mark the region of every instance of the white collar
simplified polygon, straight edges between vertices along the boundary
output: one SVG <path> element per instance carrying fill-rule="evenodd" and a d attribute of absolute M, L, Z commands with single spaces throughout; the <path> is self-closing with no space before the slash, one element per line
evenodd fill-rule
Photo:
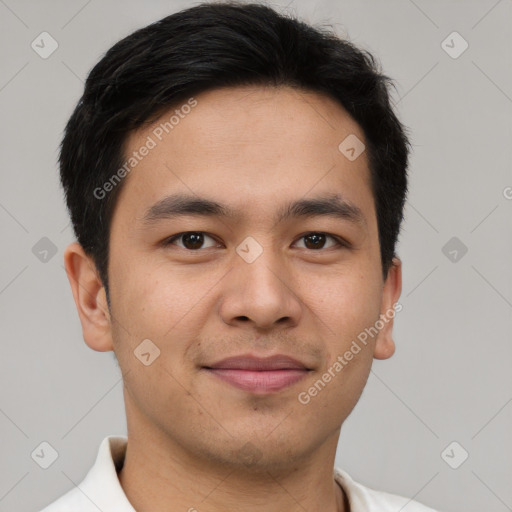
<path fill-rule="evenodd" d="M 80 484 L 41 511 L 42 512 L 68 512 L 72 510 L 76 512 L 99 512 L 97 510 L 121 512 L 136 512 L 126 496 L 118 478 L 118 472 L 121 468 L 124 461 L 128 438 L 120 435 L 112 435 L 104 438 L 100 445 L 95 463 Z M 435 511 L 407 498 L 377 491 L 366 487 L 356 482 L 344 471 L 339 468 L 334 467 L 334 478 L 342 487 L 348 498 L 351 512 L 366 512 L 377 511 L 382 512 L 395 511 L 402 507 L 408 506 L 407 512 L 435 512 Z"/>

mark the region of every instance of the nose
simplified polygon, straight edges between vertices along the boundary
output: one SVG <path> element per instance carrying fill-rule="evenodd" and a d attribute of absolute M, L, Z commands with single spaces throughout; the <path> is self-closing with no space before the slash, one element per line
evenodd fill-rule
<path fill-rule="evenodd" d="M 262 254 L 252 263 L 247 262 L 237 256 L 233 268 L 226 277 L 220 309 L 220 315 L 225 323 L 232 326 L 247 327 L 257 330 L 269 330 L 277 328 L 288 328 L 296 326 L 299 322 L 303 308 L 296 286 L 286 269 L 280 257 L 265 249 Z"/>

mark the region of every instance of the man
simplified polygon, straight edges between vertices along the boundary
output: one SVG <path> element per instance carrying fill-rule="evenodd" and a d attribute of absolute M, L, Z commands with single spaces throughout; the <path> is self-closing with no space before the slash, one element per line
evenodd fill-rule
<path fill-rule="evenodd" d="M 81 484 L 47 507 L 44 512 L 213 511 L 432 511 L 412 500 L 366 488 L 333 464 L 341 428 L 362 393 L 374 358 L 385 359 L 393 355 L 392 325 L 401 289 L 401 263 L 395 252 L 407 189 L 408 140 L 390 105 L 386 77 L 378 72 L 373 57 L 331 34 L 256 4 L 201 4 L 163 19 L 128 36 L 112 47 L 89 74 L 83 95 L 67 125 L 60 153 L 61 177 L 77 240 L 65 250 L 65 264 L 87 345 L 95 351 L 114 351 L 123 376 L 128 436 L 109 436 L 102 442 L 95 465 Z"/>

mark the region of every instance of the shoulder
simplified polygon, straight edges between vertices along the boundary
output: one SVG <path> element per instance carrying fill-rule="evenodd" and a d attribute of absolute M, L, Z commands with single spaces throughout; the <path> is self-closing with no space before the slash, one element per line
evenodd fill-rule
<path fill-rule="evenodd" d="M 93 502 L 90 501 L 77 487 L 69 491 L 60 497 L 55 501 L 44 508 L 39 512 L 68 512 L 71 510 L 78 512 L 98 512 L 98 509 Z"/>
<path fill-rule="evenodd" d="M 127 443 L 127 436 L 106 436 L 100 444 L 95 462 L 81 482 L 77 485 L 44 508 L 39 512 L 97 512 L 101 510 L 116 510 L 116 512 L 135 512 L 127 498 L 120 484 L 116 470 L 123 464 Z"/>
<path fill-rule="evenodd" d="M 335 479 L 343 488 L 347 495 L 351 508 L 351 512 L 395 512 L 403 509 L 409 512 L 439 512 L 420 503 L 409 498 L 373 489 L 365 486 L 355 481 L 344 471 L 338 468 L 334 468 Z"/>

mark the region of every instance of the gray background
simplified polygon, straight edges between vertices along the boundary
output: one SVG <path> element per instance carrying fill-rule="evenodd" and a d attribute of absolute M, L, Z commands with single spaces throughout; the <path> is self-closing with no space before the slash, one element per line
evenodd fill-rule
<path fill-rule="evenodd" d="M 312 23 L 332 23 L 338 32 L 377 55 L 385 72 L 397 81 L 397 113 L 412 132 L 413 151 L 410 170 L 410 193 L 398 252 L 403 261 L 403 309 L 395 321 L 396 354 L 392 359 L 375 363 L 363 396 L 342 430 L 336 463 L 358 480 L 373 487 L 404 495 L 445 511 L 512 511 L 512 369 L 512 228 L 512 88 L 512 1 L 411 1 L 274 1 Z M 196 2 L 174 1 L 30 1 L 0 0 L 1 75 L 0 79 L 1 145 L 0 223 L 2 238 L 0 298 L 2 337 L 0 404 L 1 453 L 0 462 L 0 511 L 36 511 L 79 483 L 94 461 L 100 441 L 108 434 L 126 434 L 121 376 L 111 354 L 94 352 L 86 346 L 63 264 L 63 250 L 74 239 L 59 185 L 56 159 L 64 125 L 81 94 L 88 71 L 114 42 L 138 28 Z M 59 457 L 46 471 L 34 462 L 30 454 L 45 440 L 57 450 Z M 48 59 L 42 59 L 30 46 L 42 31 L 48 31 L 60 46 Z M 447 54 L 441 43 L 455 30 L 470 44 L 457 59 Z M 55 244 L 55 255 L 37 252 L 43 236 Z M 460 461 L 464 449 L 470 457 L 455 470 L 446 463 Z M 441 454 L 453 440 L 461 444 L 443 458 Z M 461 48 L 460 41 L 447 39 L 454 52 Z"/>

